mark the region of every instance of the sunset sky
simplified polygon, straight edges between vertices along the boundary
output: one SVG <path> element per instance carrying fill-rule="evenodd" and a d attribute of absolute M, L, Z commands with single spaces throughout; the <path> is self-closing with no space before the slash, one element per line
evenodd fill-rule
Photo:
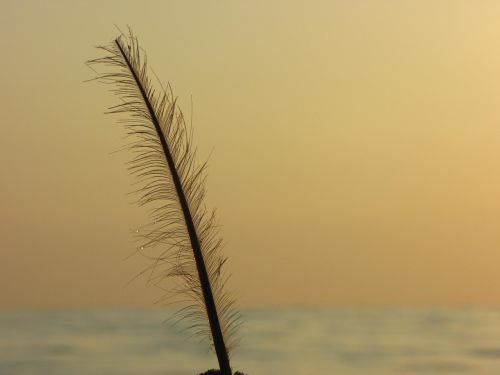
<path fill-rule="evenodd" d="M 113 117 L 102 113 L 117 100 L 99 83 L 83 83 L 95 75 L 83 62 L 100 55 L 94 46 L 109 43 L 119 33 L 114 25 L 133 28 L 158 77 L 170 82 L 189 120 L 193 98 L 193 122 L 200 160 L 211 155 L 207 185 L 209 205 L 217 207 L 232 277 L 230 284 L 242 305 L 416 305 L 499 304 L 500 296 L 500 1 L 347 0 L 341 1 L 154 1 L 3 1 L 0 5 L 1 61 L 0 148 L 0 306 L 92 306 L 125 305 L 150 306 L 161 294 L 142 279 L 126 284 L 148 264 L 138 256 L 125 259 L 137 247 L 130 232 L 147 221 L 145 211 L 134 205 L 133 180 L 126 171 L 127 152 L 111 154 L 126 143 L 123 130 Z"/>

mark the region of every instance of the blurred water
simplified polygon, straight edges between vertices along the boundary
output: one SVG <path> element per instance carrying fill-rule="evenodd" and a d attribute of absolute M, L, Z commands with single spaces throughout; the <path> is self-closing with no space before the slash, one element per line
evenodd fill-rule
<path fill-rule="evenodd" d="M 240 347 L 233 353 L 232 367 L 254 375 L 299 374 L 379 375 L 396 374 L 457 374 L 500 375 L 500 309 L 463 308 L 462 309 L 257 309 L 244 311 L 245 323 L 241 333 L 242 339 Z M 195 339 L 189 339 L 176 328 L 162 322 L 170 315 L 167 310 L 104 310 L 0 311 L 0 374 L 5 375 L 159 375 L 192 375 L 216 366 L 215 356 Z"/>

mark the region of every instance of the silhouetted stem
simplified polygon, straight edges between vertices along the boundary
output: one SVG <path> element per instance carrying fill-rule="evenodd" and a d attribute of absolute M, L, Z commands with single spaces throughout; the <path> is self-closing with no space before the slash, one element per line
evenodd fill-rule
<path fill-rule="evenodd" d="M 146 106 L 159 139 L 172 177 L 183 215 L 193 251 L 206 309 L 216 353 L 220 367 L 221 375 L 232 375 L 230 366 L 228 353 L 225 344 L 213 295 L 207 271 L 203 257 L 200 244 L 189 208 L 177 170 L 170 151 L 160 126 L 158 119 L 151 103 L 137 75 L 125 53 L 118 39 L 115 42 L 131 73 L 140 92 Z"/>

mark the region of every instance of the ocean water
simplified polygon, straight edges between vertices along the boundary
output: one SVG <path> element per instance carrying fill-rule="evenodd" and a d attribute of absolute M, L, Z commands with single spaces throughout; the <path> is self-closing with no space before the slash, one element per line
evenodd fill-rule
<path fill-rule="evenodd" d="M 500 375 L 500 309 L 463 308 L 459 309 L 326 309 L 255 309 L 243 311 L 245 323 L 241 331 L 241 345 L 232 355 L 232 368 L 254 375 L 289 374 L 298 375 L 321 374 L 356 375 L 421 374 L 455 374 Z M 195 338 L 188 339 L 181 329 L 165 322 L 171 312 L 161 309 L 119 309 L 115 310 L 0 310 L 0 375 L 193 375 L 216 366 L 215 355 Z"/>

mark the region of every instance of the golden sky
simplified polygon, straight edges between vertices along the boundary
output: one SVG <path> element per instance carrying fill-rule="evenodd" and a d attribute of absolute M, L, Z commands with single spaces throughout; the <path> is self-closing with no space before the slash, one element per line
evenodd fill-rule
<path fill-rule="evenodd" d="M 0 306 L 50 305 L 151 305 L 161 294 L 142 280 L 124 285 L 147 264 L 139 256 L 124 260 L 136 247 L 130 232 L 146 221 L 144 211 L 133 205 L 132 179 L 125 169 L 126 153 L 109 154 L 124 144 L 124 130 L 102 111 L 117 101 L 99 84 L 82 82 L 94 75 L 83 62 L 100 54 L 93 46 L 107 43 L 118 34 L 114 26 L 132 25 L 158 76 L 171 83 L 188 118 L 193 95 L 195 140 L 202 158 L 211 154 L 208 184 L 208 203 L 217 207 L 232 276 L 230 284 L 243 305 L 262 304 L 402 305 L 500 303 L 500 3 L 496 1 L 291 1 L 206 2 L 198 1 L 2 1 L 0 6 L 1 57 L 0 216 Z"/>

